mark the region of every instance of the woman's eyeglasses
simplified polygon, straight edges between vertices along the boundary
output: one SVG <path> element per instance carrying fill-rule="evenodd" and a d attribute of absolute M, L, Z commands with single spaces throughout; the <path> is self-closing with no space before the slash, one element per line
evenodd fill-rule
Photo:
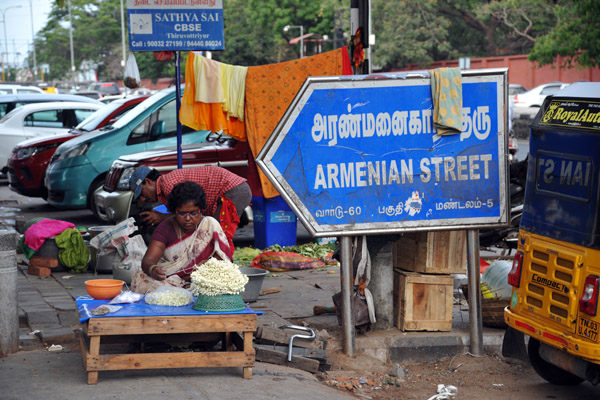
<path fill-rule="evenodd" d="M 184 211 L 177 210 L 176 212 L 178 216 L 184 218 L 188 216 L 193 217 L 200 215 L 200 211 L 198 210 L 186 212 Z"/>

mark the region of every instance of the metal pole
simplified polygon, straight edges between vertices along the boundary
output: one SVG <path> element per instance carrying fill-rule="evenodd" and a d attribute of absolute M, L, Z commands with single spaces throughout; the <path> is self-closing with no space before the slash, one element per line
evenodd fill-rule
<path fill-rule="evenodd" d="M 476 356 L 483 356 L 483 342 L 481 301 L 480 271 L 479 239 L 477 230 L 467 230 L 467 249 L 468 257 L 467 261 L 468 283 L 469 308 L 470 342 L 470 352 Z"/>
<path fill-rule="evenodd" d="M 124 25 L 125 27 L 124 18 L 124 13 L 123 0 L 120 0 L 121 14 L 121 18 L 122 48 L 123 57 L 122 62 L 122 66 L 125 67 L 126 63 L 126 59 L 125 38 L 125 30 Z"/>
<path fill-rule="evenodd" d="M 343 351 L 347 356 L 355 356 L 355 332 L 352 308 L 353 307 L 352 296 L 352 284 L 353 280 L 352 271 L 352 258 L 351 237 L 347 236 L 343 236 L 340 240 L 341 249 L 340 253 L 341 257 L 341 282 L 342 304 L 341 317 L 342 315 L 343 343 Z"/>
<path fill-rule="evenodd" d="M 19 337 L 19 323 L 17 297 L 17 266 L 16 251 L 18 240 L 18 236 L 17 232 L 4 230 L 0 232 L 0 305 L 0 333 L 0 356 L 5 356 L 18 351 Z"/>
<path fill-rule="evenodd" d="M 37 73 L 37 62 L 36 58 L 35 39 L 34 26 L 33 19 L 33 15 L 32 0 L 30 0 L 30 8 L 31 28 L 32 35 L 33 59 L 33 70 L 34 78 Z"/>
<path fill-rule="evenodd" d="M 181 102 L 180 74 L 180 52 L 176 50 L 176 102 L 177 140 L 177 161 L 178 169 L 182 169 L 182 151 L 181 147 L 182 143 L 182 126 L 179 117 Z"/>
<path fill-rule="evenodd" d="M 69 26 L 70 24 L 69 31 L 70 47 L 71 65 L 71 69 L 73 81 L 73 84 L 75 84 L 75 72 L 74 59 L 73 38 L 72 13 L 71 15 L 71 1 L 69 0 L 68 4 L 69 20 Z"/>
<path fill-rule="evenodd" d="M 300 26 L 300 58 L 303 58 L 304 56 L 303 36 L 303 26 Z"/>

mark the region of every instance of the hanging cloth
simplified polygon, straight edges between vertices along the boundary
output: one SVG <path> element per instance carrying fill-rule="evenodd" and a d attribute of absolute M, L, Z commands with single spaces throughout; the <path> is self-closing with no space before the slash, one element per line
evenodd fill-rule
<path fill-rule="evenodd" d="M 245 80 L 248 68 L 246 67 L 232 65 L 221 63 L 221 80 L 223 87 L 225 98 L 223 106 L 223 110 L 227 113 L 228 117 L 234 117 L 241 121 L 244 121 L 244 108 L 245 86 Z"/>
<path fill-rule="evenodd" d="M 225 97 L 221 80 L 221 63 L 201 56 L 197 56 L 193 58 L 195 75 L 195 101 L 206 103 L 222 103 L 225 101 Z"/>
<path fill-rule="evenodd" d="M 438 135 L 448 135 L 457 134 L 462 131 L 462 80 L 461 73 L 459 68 L 440 68 L 430 71 L 433 108 L 433 123 Z"/>
<path fill-rule="evenodd" d="M 216 132 L 222 131 L 234 138 L 241 141 L 247 141 L 246 136 L 244 122 L 234 117 L 228 117 L 227 113 L 223 110 L 223 103 L 208 103 L 196 101 L 196 87 L 201 84 L 196 82 L 195 66 L 197 58 L 204 58 L 195 52 L 189 52 L 186 64 L 185 78 L 186 86 L 182 98 L 180 112 L 180 122 L 185 125 L 197 130 L 208 130 Z"/>
<path fill-rule="evenodd" d="M 256 157 L 280 120 L 308 76 L 328 76 L 353 75 L 347 48 L 338 49 L 313 56 L 286 62 L 253 67 L 248 67 L 246 78 L 245 121 L 247 138 L 253 154 Z M 264 196 L 269 199 L 280 195 L 260 169 L 258 171 Z"/>
<path fill-rule="evenodd" d="M 365 300 L 367 306 L 369 319 L 372 324 L 376 322 L 374 302 L 371 291 L 367 287 L 370 281 L 371 261 L 370 255 L 367 246 L 367 236 L 359 236 L 354 238 L 353 255 L 352 260 L 353 264 L 354 284 L 355 289 L 359 297 Z"/>

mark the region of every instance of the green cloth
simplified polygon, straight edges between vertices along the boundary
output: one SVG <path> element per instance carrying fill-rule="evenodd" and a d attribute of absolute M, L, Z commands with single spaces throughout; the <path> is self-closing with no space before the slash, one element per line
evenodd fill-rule
<path fill-rule="evenodd" d="M 29 261 L 35 254 L 36 252 L 37 251 L 26 245 L 24 241 L 26 235 L 22 234 L 19 241 L 19 247 L 22 252 L 26 257 Z M 37 217 L 30 220 L 25 224 L 24 228 L 24 232 L 25 232 L 34 224 L 41 221 L 42 220 L 47 219 L 44 217 Z"/>
<path fill-rule="evenodd" d="M 25 244 L 24 241 L 25 236 L 22 234 L 19 241 L 19 247 L 21 251 L 26 257 L 28 260 L 32 258 L 35 255 L 36 251 Z"/>
<path fill-rule="evenodd" d="M 60 234 L 54 237 L 59 250 L 58 256 L 61 263 L 73 273 L 86 271 L 88 267 L 89 254 L 89 250 L 82 237 L 80 232 L 76 229 L 66 229 Z"/>
<path fill-rule="evenodd" d="M 433 108 L 433 123 L 439 135 L 448 135 L 457 134 L 462 131 L 462 78 L 460 68 L 439 68 L 430 71 Z"/>

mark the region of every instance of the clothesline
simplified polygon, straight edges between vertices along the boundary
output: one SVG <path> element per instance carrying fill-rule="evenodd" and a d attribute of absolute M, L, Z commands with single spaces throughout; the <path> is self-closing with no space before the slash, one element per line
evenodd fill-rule
<path fill-rule="evenodd" d="M 180 122 L 197 130 L 223 131 L 235 139 L 248 142 L 254 157 L 259 153 L 308 76 L 330 76 L 353 75 L 347 49 L 341 48 L 326 53 L 286 62 L 250 67 L 233 66 L 208 59 L 194 52 L 190 52 L 187 59 L 185 76 L 186 88 L 183 95 L 180 113 Z M 280 195 L 263 173 L 258 170 L 264 196 L 270 198 Z M 201 102 L 197 98 L 216 102 Z M 214 89 L 220 80 L 220 89 Z M 244 104 L 242 113 L 239 104 Z"/>

